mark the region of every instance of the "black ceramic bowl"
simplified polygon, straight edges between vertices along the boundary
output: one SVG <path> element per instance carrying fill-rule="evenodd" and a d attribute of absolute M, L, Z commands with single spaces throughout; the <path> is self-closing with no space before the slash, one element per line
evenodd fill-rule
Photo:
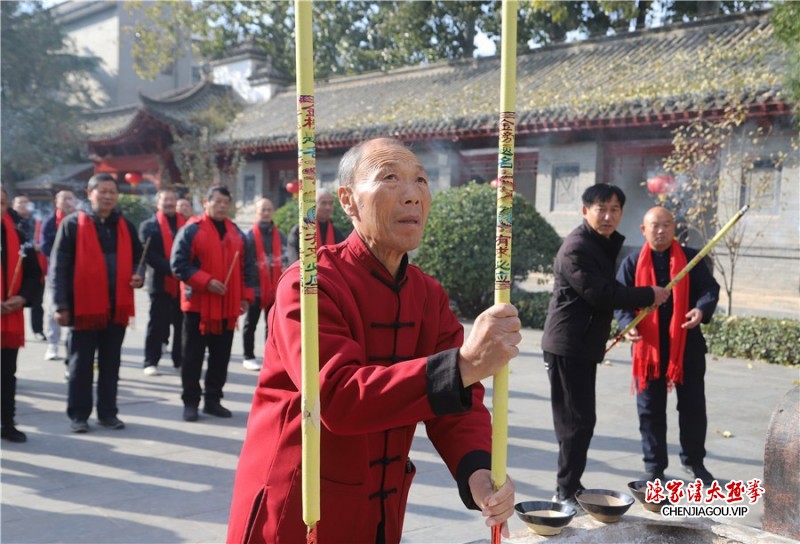
<path fill-rule="evenodd" d="M 626 494 L 604 489 L 586 489 L 576 493 L 575 497 L 582 508 L 594 518 L 605 523 L 610 523 L 618 521 L 622 515 L 626 512 L 635 501 L 634 498 Z"/>
<path fill-rule="evenodd" d="M 515 508 L 517 515 L 530 529 L 543 536 L 550 536 L 559 534 L 563 528 L 568 525 L 576 514 L 575 508 L 555 502 L 543 501 L 526 501 L 515 504 Z"/>
<path fill-rule="evenodd" d="M 651 512 L 660 513 L 662 506 L 669 504 L 669 500 L 666 498 L 658 503 L 650 503 L 645 500 L 647 485 L 648 482 L 644 480 L 640 480 L 636 481 L 628 482 L 628 487 L 632 495 L 641 503 L 643 508 Z"/>

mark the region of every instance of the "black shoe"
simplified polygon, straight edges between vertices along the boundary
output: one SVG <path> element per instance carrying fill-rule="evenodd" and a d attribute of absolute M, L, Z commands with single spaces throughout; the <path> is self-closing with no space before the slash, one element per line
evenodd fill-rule
<path fill-rule="evenodd" d="M 577 515 L 581 515 L 585 513 L 583 509 L 577 501 L 575 494 L 580 491 L 584 491 L 586 489 L 580 484 L 579 487 L 575 492 L 568 496 L 563 495 L 558 489 L 552 498 L 550 502 L 556 502 L 568 506 L 572 507 L 575 511 Z"/>
<path fill-rule="evenodd" d="M 199 417 L 198 410 L 198 406 L 184 406 L 183 417 L 184 421 L 193 422 L 198 421 Z"/>
<path fill-rule="evenodd" d="M 704 467 L 703 463 L 692 465 L 682 465 L 683 470 L 689 474 L 693 475 L 695 479 L 700 479 L 704 485 L 711 485 L 715 479 L 711 473 Z"/>
<path fill-rule="evenodd" d="M 223 418 L 232 418 L 232 412 L 224 407 L 218 402 L 206 402 L 203 409 L 203 413 Z"/>
<path fill-rule="evenodd" d="M 34 338 L 39 341 L 46 341 L 47 339 L 45 335 L 41 332 L 35 332 L 34 334 Z"/>
<path fill-rule="evenodd" d="M 644 481 L 652 482 L 659 478 L 662 485 L 666 483 L 666 479 L 663 470 L 657 469 L 648 469 L 643 476 Z"/>
<path fill-rule="evenodd" d="M 98 423 L 103 427 L 107 429 L 116 430 L 124 429 L 125 425 L 123 422 L 115 416 L 108 418 L 98 419 Z"/>
<path fill-rule="evenodd" d="M 23 443 L 27 441 L 27 438 L 25 434 L 17 429 L 12 425 L 7 426 L 3 426 L 0 432 L 0 438 L 16 443 Z"/>
<path fill-rule="evenodd" d="M 73 420 L 70 425 L 71 432 L 76 433 L 87 433 L 89 430 L 89 426 L 87 421 L 83 420 Z"/>

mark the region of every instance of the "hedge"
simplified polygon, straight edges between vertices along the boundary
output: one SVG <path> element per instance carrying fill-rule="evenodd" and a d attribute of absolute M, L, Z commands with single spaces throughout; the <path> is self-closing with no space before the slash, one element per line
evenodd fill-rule
<path fill-rule="evenodd" d="M 154 206 L 143 198 L 133 195 L 121 194 L 119 198 L 117 206 L 124 217 L 130 221 L 138 229 L 141 222 L 153 216 L 156 210 Z"/>
<path fill-rule="evenodd" d="M 756 360 L 763 360 L 770 363 L 786 365 L 800 365 L 800 354 L 798 343 L 800 336 L 800 320 L 759 317 L 742 317 L 717 314 L 708 325 L 703 325 L 703 331 L 710 353 L 719 356 Z"/>
<path fill-rule="evenodd" d="M 496 190 L 486 185 L 470 183 L 439 192 L 434 196 L 422 242 L 413 262 L 440 282 L 464 318 L 473 318 L 493 303 L 495 261 L 496 213 Z M 524 279 L 531 271 L 550 272 L 561 240 L 551 225 L 535 210 L 534 206 L 517 193 L 513 203 L 512 275 L 515 282 Z"/>

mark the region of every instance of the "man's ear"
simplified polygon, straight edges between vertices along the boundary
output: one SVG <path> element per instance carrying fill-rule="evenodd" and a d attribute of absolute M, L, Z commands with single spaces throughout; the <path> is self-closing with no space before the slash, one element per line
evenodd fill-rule
<path fill-rule="evenodd" d="M 356 219 L 358 218 L 358 208 L 354 198 L 353 192 L 351 186 L 338 187 L 338 196 L 341 207 L 349 217 Z"/>

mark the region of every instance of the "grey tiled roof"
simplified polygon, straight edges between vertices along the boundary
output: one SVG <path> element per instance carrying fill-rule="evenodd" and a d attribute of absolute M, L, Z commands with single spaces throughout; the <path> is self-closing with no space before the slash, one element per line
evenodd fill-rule
<path fill-rule="evenodd" d="M 677 114 L 721 109 L 733 94 L 743 94 L 746 104 L 783 102 L 780 83 L 783 61 L 771 37 L 770 12 L 757 12 L 542 48 L 519 56 L 517 70 L 517 132 L 528 133 L 578 126 L 591 126 L 616 120 L 646 118 L 654 121 Z M 339 78 L 315 84 L 316 144 L 320 147 L 338 147 L 371 136 L 396 135 L 404 139 L 455 138 L 494 133 L 499 110 L 500 58 L 490 57 Z M 248 106 L 219 139 L 251 149 L 288 149 L 295 146 L 296 89 L 292 86 L 268 101 Z"/>
<path fill-rule="evenodd" d="M 84 130 L 87 138 L 93 141 L 113 139 L 123 135 L 139 120 L 144 117 L 149 117 L 161 123 L 182 130 L 191 130 L 193 126 L 192 117 L 214 106 L 220 99 L 237 96 L 232 88 L 203 81 L 191 87 L 171 92 L 155 97 L 150 97 L 140 94 L 140 104 L 118 108 L 94 111 L 86 115 Z"/>

